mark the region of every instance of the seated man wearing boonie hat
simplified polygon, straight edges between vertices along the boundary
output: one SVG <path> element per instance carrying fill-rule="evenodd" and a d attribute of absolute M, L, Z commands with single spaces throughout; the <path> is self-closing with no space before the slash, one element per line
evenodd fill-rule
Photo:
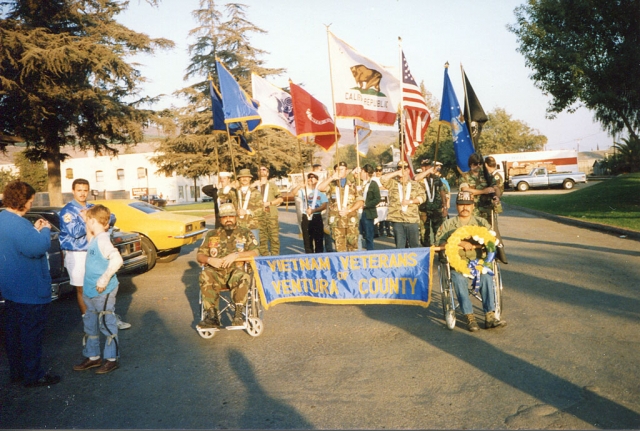
<path fill-rule="evenodd" d="M 457 196 L 456 204 L 458 216 L 445 220 L 436 233 L 435 243 L 440 246 L 445 246 L 450 236 L 459 228 L 465 226 L 482 226 L 491 230 L 490 224 L 484 219 L 473 215 L 474 199 L 470 192 L 460 191 Z M 494 284 L 492 276 L 488 274 L 480 274 L 480 291 L 482 299 L 483 310 L 485 314 L 485 329 L 497 328 L 506 326 L 506 321 L 497 319 L 495 315 L 495 303 Z M 476 322 L 468 288 L 469 279 L 465 278 L 463 275 L 451 268 L 451 277 L 461 309 L 466 318 L 469 331 L 474 332 L 480 329 Z M 475 248 L 471 242 L 462 240 L 459 244 L 461 257 L 468 259 L 475 259 L 483 257 L 483 250 Z"/>

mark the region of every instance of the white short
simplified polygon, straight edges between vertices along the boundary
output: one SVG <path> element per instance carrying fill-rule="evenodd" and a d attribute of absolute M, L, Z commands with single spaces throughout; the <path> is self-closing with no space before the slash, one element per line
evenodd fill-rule
<path fill-rule="evenodd" d="M 84 280 L 85 270 L 85 266 L 87 251 L 69 251 L 64 251 L 65 255 L 64 262 L 65 262 L 65 266 L 70 277 L 70 284 L 77 287 L 79 286 L 83 286 Z"/>

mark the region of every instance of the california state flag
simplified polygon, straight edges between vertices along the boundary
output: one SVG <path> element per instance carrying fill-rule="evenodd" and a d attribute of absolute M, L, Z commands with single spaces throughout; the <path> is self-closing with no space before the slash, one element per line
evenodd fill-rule
<path fill-rule="evenodd" d="M 313 136 L 315 142 L 326 150 L 330 149 L 336 141 L 336 134 L 339 137 L 335 124 L 325 105 L 320 102 L 299 86 L 290 81 L 290 86 L 297 137 L 304 137 Z"/>
<path fill-rule="evenodd" d="M 400 101 L 400 79 L 382 66 L 363 56 L 345 42 L 329 32 L 329 44 L 332 82 L 336 109 L 336 118 L 358 118 L 367 122 L 393 126 L 396 120 L 397 111 Z"/>

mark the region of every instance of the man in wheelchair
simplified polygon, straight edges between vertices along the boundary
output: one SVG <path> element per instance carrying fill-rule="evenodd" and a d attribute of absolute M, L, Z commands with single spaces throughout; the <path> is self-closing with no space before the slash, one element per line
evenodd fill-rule
<path fill-rule="evenodd" d="M 235 305 L 235 311 L 232 326 L 244 326 L 242 312 L 247 299 L 248 292 L 251 282 L 251 276 L 243 270 L 242 262 L 236 260 L 258 256 L 258 243 L 250 229 L 238 226 L 236 222 L 236 209 L 232 203 L 225 203 L 220 206 L 219 211 L 221 226 L 206 233 L 197 253 L 197 260 L 204 268 L 200 275 L 199 281 L 204 309 L 203 319 L 197 326 L 201 328 L 216 328 L 221 327 L 218 310 L 219 295 L 222 289 L 229 288 L 231 292 L 231 298 Z"/>
<path fill-rule="evenodd" d="M 474 202 L 473 196 L 470 192 L 460 191 L 457 196 L 456 204 L 458 216 L 445 220 L 438 230 L 435 241 L 439 246 L 445 246 L 449 237 L 459 228 L 465 226 L 481 226 L 491 229 L 489 223 L 481 217 L 473 216 Z M 485 314 L 485 328 L 487 329 L 507 326 L 506 321 L 496 318 L 495 311 L 495 303 L 494 282 L 492 276 L 488 274 L 480 274 L 480 291 L 482 298 L 483 310 Z M 472 303 L 469 297 L 468 279 L 451 267 L 451 277 L 461 309 L 466 318 L 469 332 L 479 331 L 479 327 L 475 320 Z M 460 256 L 469 259 L 474 259 L 482 257 L 483 250 L 468 241 L 461 241 L 459 245 L 460 249 Z"/>

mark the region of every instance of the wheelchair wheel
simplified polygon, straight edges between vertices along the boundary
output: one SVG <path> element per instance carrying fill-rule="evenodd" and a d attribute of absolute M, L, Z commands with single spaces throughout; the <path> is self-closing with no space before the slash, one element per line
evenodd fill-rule
<path fill-rule="evenodd" d="M 503 310 L 503 303 L 502 292 L 503 288 L 501 275 L 499 263 L 496 261 L 494 261 L 494 274 L 493 278 L 494 284 L 495 306 L 495 313 L 496 319 L 500 320 Z"/>
<path fill-rule="evenodd" d="M 441 262 L 438 268 L 440 277 L 441 296 L 443 312 L 445 322 L 448 329 L 453 330 L 456 324 L 456 320 L 455 309 L 453 299 L 453 293 L 452 282 L 450 276 L 448 264 Z"/>
<path fill-rule="evenodd" d="M 197 330 L 200 336 L 205 339 L 209 339 L 213 338 L 218 329 L 213 328 L 202 328 L 196 327 Z"/>
<path fill-rule="evenodd" d="M 255 284 L 255 280 L 252 280 L 250 291 L 250 295 L 247 302 L 246 315 L 246 330 L 249 335 L 253 337 L 256 337 L 261 335 L 264 329 L 264 324 L 262 320 L 262 311 L 257 288 Z"/>

